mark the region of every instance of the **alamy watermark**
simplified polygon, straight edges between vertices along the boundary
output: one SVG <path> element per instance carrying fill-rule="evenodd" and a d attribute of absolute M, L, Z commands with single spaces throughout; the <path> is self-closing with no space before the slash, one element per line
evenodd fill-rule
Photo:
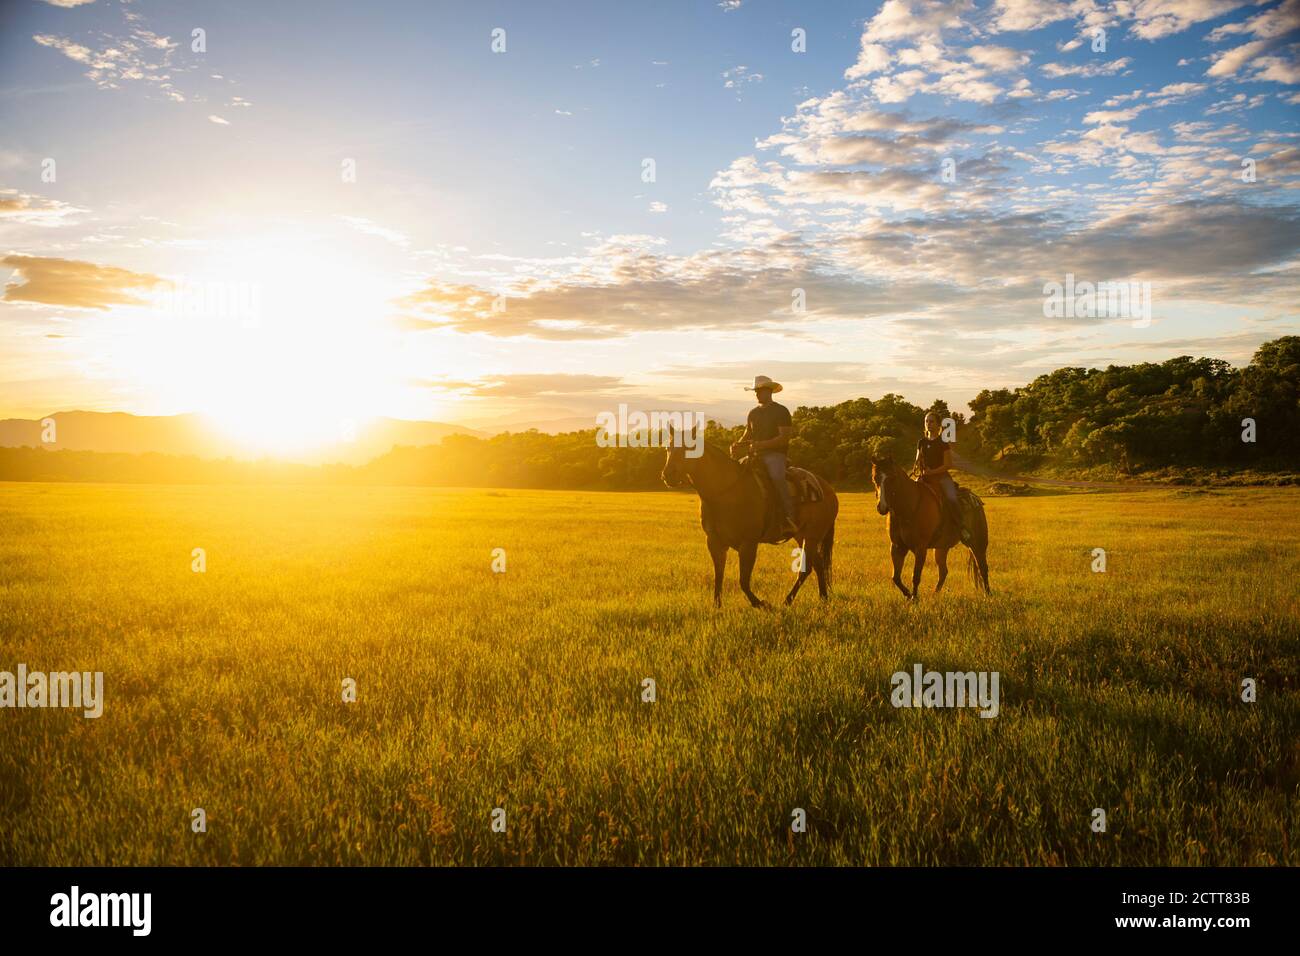
<path fill-rule="evenodd" d="M 0 671 L 0 708 L 82 708 L 84 718 L 99 718 L 103 712 L 103 672 L 28 672 L 26 664 L 19 664 L 16 672 Z"/>
<path fill-rule="evenodd" d="M 1050 281 L 1043 285 L 1043 314 L 1045 318 L 1082 318 L 1129 319 L 1137 329 L 1150 326 L 1152 311 L 1151 282 L 1129 281 L 1077 282 L 1073 273 L 1067 273 L 1065 283 Z"/>
<path fill-rule="evenodd" d="M 54 927 L 126 927 L 137 937 L 148 936 L 151 931 L 151 892 L 113 893 L 83 893 L 78 885 L 72 885 L 68 893 L 56 893 L 51 898 L 50 925 Z"/>
<path fill-rule="evenodd" d="M 157 282 L 152 289 L 152 304 L 155 311 L 170 317 L 199 317 L 238 320 L 246 329 L 259 327 L 262 314 L 262 289 L 260 283 L 250 282 L 201 281 L 183 280 L 175 282 Z"/>
<path fill-rule="evenodd" d="M 980 708 L 979 716 L 983 718 L 995 718 L 1000 710 L 1000 673 L 983 671 L 951 672 L 925 671 L 922 664 L 915 663 L 912 672 L 896 671 L 891 678 L 891 703 L 896 708 L 952 708 L 963 707 Z"/>
<path fill-rule="evenodd" d="M 628 448 L 685 447 L 687 458 L 699 458 L 704 452 L 704 431 L 706 416 L 703 412 L 681 411 L 630 411 L 626 403 L 620 403 L 617 412 L 605 411 L 598 413 L 594 419 L 597 427 L 596 444 L 603 448 Z"/>

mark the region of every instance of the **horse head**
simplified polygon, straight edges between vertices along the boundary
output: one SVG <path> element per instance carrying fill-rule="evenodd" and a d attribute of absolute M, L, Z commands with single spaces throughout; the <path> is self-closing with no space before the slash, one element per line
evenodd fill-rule
<path fill-rule="evenodd" d="M 686 454 L 686 447 L 688 443 L 685 439 L 685 433 L 679 433 L 669 423 L 664 467 L 661 472 L 661 479 L 669 488 L 679 488 L 687 484 L 691 469 L 690 461 Z M 698 424 L 689 444 L 695 445 L 698 438 Z M 680 434 L 683 440 L 677 439 Z"/>
<path fill-rule="evenodd" d="M 876 491 L 878 513 L 883 516 L 889 513 L 889 490 L 891 483 L 895 478 L 899 467 L 890 456 L 880 459 L 872 459 L 871 478 Z"/>

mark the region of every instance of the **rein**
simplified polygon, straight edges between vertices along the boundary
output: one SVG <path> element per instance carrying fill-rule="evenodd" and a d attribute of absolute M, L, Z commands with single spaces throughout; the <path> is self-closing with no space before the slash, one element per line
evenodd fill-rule
<path fill-rule="evenodd" d="M 717 499 L 723 496 L 741 484 L 749 475 L 744 467 L 737 465 L 739 473 L 738 477 L 730 484 L 720 491 L 712 493 L 706 496 L 704 492 L 696 485 L 691 475 L 687 473 L 687 479 L 703 500 Z M 731 461 L 729 455 L 726 460 Z"/>
<path fill-rule="evenodd" d="M 922 503 L 925 497 L 926 491 L 922 486 L 917 488 L 916 500 L 910 516 L 907 520 L 908 527 L 914 527 L 916 518 L 919 512 Z M 907 477 L 900 469 L 895 473 L 889 476 L 900 481 L 907 481 Z M 914 482 L 919 486 L 921 482 Z M 892 506 L 889 510 L 893 511 Z"/>

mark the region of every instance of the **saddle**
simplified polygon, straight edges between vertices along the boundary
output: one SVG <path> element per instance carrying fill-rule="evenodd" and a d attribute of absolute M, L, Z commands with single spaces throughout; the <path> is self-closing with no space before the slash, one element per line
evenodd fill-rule
<path fill-rule="evenodd" d="M 785 516 L 778 496 L 765 469 L 758 457 L 742 459 L 742 464 L 749 468 L 752 478 L 757 482 L 764 504 L 764 525 L 761 539 L 762 543 L 779 543 L 788 539 L 789 535 L 784 532 Z M 801 504 L 821 502 L 824 498 L 824 492 L 816 476 L 803 468 L 786 465 L 786 482 L 796 513 Z"/>
<path fill-rule="evenodd" d="M 939 526 L 928 545 L 931 549 L 937 547 L 942 540 L 946 530 L 955 523 L 960 541 L 962 531 L 971 529 L 970 517 L 977 510 L 983 510 L 983 502 L 975 493 L 964 487 L 957 485 L 958 510 L 955 516 L 951 514 L 952 507 L 941 492 L 927 481 L 920 481 L 921 486 L 934 497 L 939 507 L 941 518 Z"/>

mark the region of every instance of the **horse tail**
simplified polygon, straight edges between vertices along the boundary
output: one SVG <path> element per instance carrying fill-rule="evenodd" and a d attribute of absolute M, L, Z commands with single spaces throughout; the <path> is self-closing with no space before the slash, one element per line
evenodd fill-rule
<path fill-rule="evenodd" d="M 987 593 L 991 593 L 987 556 L 987 548 L 989 539 L 987 519 L 982 505 L 974 510 L 975 525 L 972 529 L 972 542 L 968 554 L 967 571 L 977 588 L 982 588 Z"/>
<path fill-rule="evenodd" d="M 979 566 L 973 550 L 968 550 L 967 570 L 968 576 L 978 590 L 981 586 L 981 576 Z"/>

